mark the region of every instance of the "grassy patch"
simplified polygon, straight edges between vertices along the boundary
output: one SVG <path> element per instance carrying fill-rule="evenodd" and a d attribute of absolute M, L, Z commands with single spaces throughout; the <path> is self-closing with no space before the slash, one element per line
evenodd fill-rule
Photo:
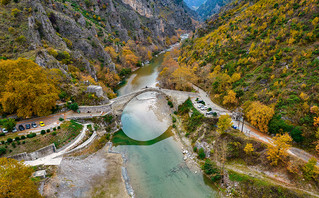
<path fill-rule="evenodd" d="M 10 144 L 7 143 L 0 147 L 6 147 L 6 152 L 3 156 L 2 154 L 1 157 L 10 156 L 21 153 L 26 152 L 32 152 L 49 145 L 53 143 L 55 144 L 57 148 L 60 148 L 69 142 L 77 136 L 81 131 L 83 127 L 83 125 L 79 124 L 74 121 L 68 121 L 70 122 L 66 122 L 61 125 L 61 129 L 57 129 L 55 132 L 47 133 L 43 135 L 36 135 L 35 137 L 31 138 L 27 138 L 22 140 L 16 141 L 14 141 L 14 146 L 12 143 Z M 16 137 L 17 136 L 16 134 L 12 134 L 12 135 L 4 137 L 7 139 L 9 137 L 13 137 L 12 139 Z M 52 134 L 55 133 L 55 135 Z"/>

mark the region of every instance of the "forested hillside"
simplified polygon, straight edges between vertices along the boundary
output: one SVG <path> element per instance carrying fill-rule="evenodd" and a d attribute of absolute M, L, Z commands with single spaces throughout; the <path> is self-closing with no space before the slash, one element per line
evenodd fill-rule
<path fill-rule="evenodd" d="M 319 152 L 319 55 L 319 0 L 286 0 L 282 1 L 268 0 L 244 0 L 231 3 L 226 10 L 215 16 L 199 29 L 193 37 L 185 42 L 180 52 L 175 52 L 167 56 L 166 61 L 175 62 L 175 64 L 165 64 L 161 73 L 161 81 L 163 86 L 187 90 L 192 90 L 190 81 L 209 91 L 213 100 L 221 105 L 233 110 L 239 107 L 243 108 L 247 120 L 263 132 L 274 135 L 278 133 L 287 132 L 300 147 Z M 179 53 L 178 64 L 174 58 Z"/>
<path fill-rule="evenodd" d="M 181 1 L 164 0 L 158 1 L 110 0 L 1 0 L 0 5 L 0 64 L 5 76 L 3 87 L 0 91 L 0 98 L 2 105 L 0 113 L 15 113 L 20 107 L 7 102 L 6 96 L 19 97 L 16 90 L 10 88 L 8 82 L 9 78 L 14 81 L 20 79 L 19 75 L 6 76 L 6 65 L 16 65 L 17 62 L 11 61 L 21 57 L 31 60 L 42 67 L 47 69 L 46 73 L 53 73 L 61 101 L 75 100 L 82 104 L 98 104 L 100 99 L 93 95 L 85 93 L 88 84 L 96 84 L 102 86 L 109 98 L 115 97 L 114 90 L 122 79 L 135 69 L 141 66 L 144 61 L 151 60 L 153 54 L 178 41 L 178 36 L 181 32 L 195 29 L 187 12 L 191 12 L 187 6 Z M 17 113 L 21 116 L 43 115 L 43 113 L 32 113 L 29 109 L 28 113 Z M 52 107 L 52 100 L 49 105 L 40 105 L 43 109 Z M 32 91 L 41 93 L 41 81 L 39 87 Z M 32 64 L 25 60 L 18 63 Z M 30 77 L 36 77 L 30 72 Z M 48 104 L 44 102 L 38 104 Z"/>
<path fill-rule="evenodd" d="M 199 19 L 204 21 L 205 20 L 209 18 L 214 14 L 218 13 L 222 7 L 231 2 L 233 1 L 231 0 L 207 0 L 206 2 L 199 6 L 197 10 L 195 11 L 198 13 L 199 17 Z"/>

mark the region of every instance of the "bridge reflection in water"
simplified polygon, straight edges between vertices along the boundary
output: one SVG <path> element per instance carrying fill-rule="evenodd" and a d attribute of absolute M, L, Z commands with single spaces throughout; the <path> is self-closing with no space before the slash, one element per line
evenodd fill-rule
<path fill-rule="evenodd" d="M 173 136 L 172 130 L 171 132 L 172 127 L 169 127 L 164 133 L 156 138 L 152 139 L 153 140 L 143 141 L 135 140 L 127 136 L 122 129 L 115 133 L 114 134 L 112 140 L 114 146 L 123 145 L 143 145 L 147 146 L 148 145 L 152 145 L 156 143 L 166 139 L 172 136 Z"/>

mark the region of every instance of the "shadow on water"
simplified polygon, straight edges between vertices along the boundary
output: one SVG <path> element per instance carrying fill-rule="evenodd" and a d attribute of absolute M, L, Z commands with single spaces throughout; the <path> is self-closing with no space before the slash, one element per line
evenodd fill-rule
<path fill-rule="evenodd" d="M 114 146 L 123 145 L 142 145 L 146 146 L 148 145 L 152 145 L 156 143 L 166 139 L 172 136 L 173 136 L 173 134 L 171 130 L 171 127 L 169 127 L 164 133 L 156 138 L 152 139 L 153 140 L 143 141 L 135 140 L 127 136 L 122 129 L 115 133 L 114 134 L 112 140 L 112 142 Z"/>

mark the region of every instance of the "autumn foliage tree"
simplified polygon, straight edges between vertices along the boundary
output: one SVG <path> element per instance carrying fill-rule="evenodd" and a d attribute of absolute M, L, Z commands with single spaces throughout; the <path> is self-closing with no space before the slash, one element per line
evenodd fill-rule
<path fill-rule="evenodd" d="M 43 116 L 51 113 L 51 109 L 55 107 L 55 104 L 58 97 L 59 92 L 56 87 L 53 79 L 47 71 L 32 61 L 22 58 L 15 60 L 0 60 L 0 84 L 2 85 L 0 88 L 0 100 L 3 107 L 4 112 L 11 113 L 16 112 L 19 117 L 29 117 L 33 115 Z"/>
<path fill-rule="evenodd" d="M 246 102 L 244 105 L 245 115 L 252 125 L 256 127 L 261 131 L 265 133 L 268 132 L 268 124 L 271 119 L 275 113 L 273 108 L 267 106 L 258 101 L 253 101 L 255 102 Z"/>
<path fill-rule="evenodd" d="M 37 188 L 33 181 L 30 178 L 33 171 L 31 167 L 26 167 L 23 163 L 10 158 L 0 158 L 0 197 L 30 197 L 34 198 L 41 197 L 41 196 L 37 190 Z"/>
<path fill-rule="evenodd" d="M 271 161 L 271 165 L 275 165 L 274 166 L 278 165 L 279 160 L 280 161 L 285 162 L 287 155 L 287 150 L 290 148 L 292 140 L 288 133 L 286 133 L 282 135 L 281 134 L 277 134 L 273 139 L 273 144 L 269 144 L 268 146 L 267 153 L 267 158 Z"/>
<path fill-rule="evenodd" d="M 227 113 L 226 115 L 222 115 L 220 116 L 217 124 L 218 128 L 218 131 L 221 135 L 223 133 L 232 126 L 233 122 L 232 124 L 232 120 L 231 118 Z"/>
<path fill-rule="evenodd" d="M 238 101 L 236 97 L 236 93 L 232 90 L 230 90 L 226 93 L 228 94 L 224 96 L 223 104 L 226 105 L 231 105 L 229 106 L 235 105 L 239 102 Z"/>

